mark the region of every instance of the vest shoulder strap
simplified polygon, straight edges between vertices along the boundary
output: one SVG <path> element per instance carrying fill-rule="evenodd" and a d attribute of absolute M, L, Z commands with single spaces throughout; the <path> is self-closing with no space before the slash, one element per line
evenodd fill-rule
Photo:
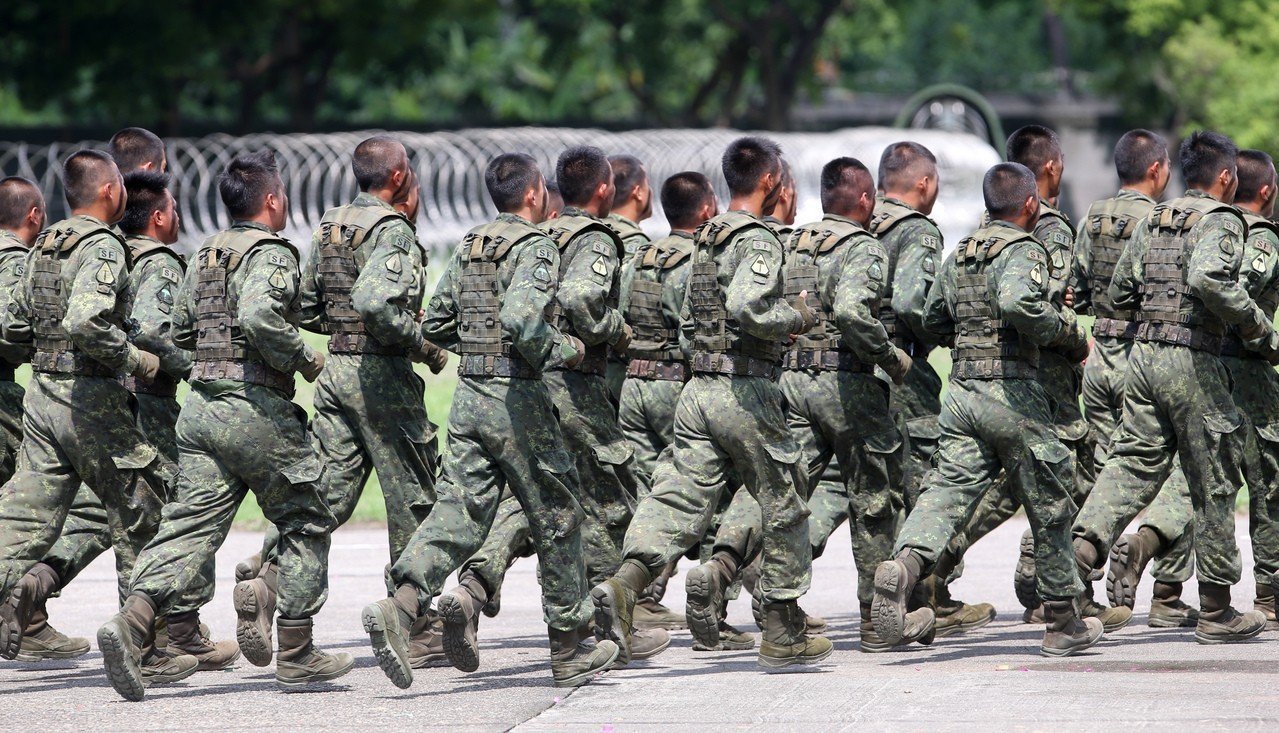
<path fill-rule="evenodd" d="M 922 213 L 912 208 L 890 200 L 882 200 L 876 208 L 868 228 L 870 232 L 876 236 L 881 237 L 903 222 L 912 219 L 921 219 L 932 223 L 931 219 Z"/>
<path fill-rule="evenodd" d="M 257 247 L 267 244 L 276 244 L 286 247 L 297 259 L 298 255 L 296 247 L 276 234 L 254 228 L 239 230 L 227 230 L 217 233 L 202 245 L 201 253 L 217 250 L 229 252 L 226 268 L 228 273 L 234 271 L 246 256 Z"/>
<path fill-rule="evenodd" d="M 691 255 L 691 241 L 686 238 L 671 235 L 649 243 L 642 244 L 636 254 L 637 260 L 637 269 L 673 269 Z M 690 246 L 679 246 L 685 242 Z"/>
<path fill-rule="evenodd" d="M 471 230 L 463 239 L 466 261 L 477 261 L 486 259 L 493 262 L 499 262 L 504 259 L 513 247 L 517 244 L 531 238 L 548 236 L 546 232 L 525 221 L 511 221 L 499 219 Z M 486 245 L 490 242 L 494 243 L 491 249 Z"/>
<path fill-rule="evenodd" d="M 562 251 L 576 238 L 588 232 L 594 231 L 606 235 L 614 244 L 619 257 L 624 250 L 624 245 L 617 232 L 605 222 L 585 216 L 563 216 L 554 220 L 554 224 L 550 228 L 548 233 L 552 239 Z"/>
<path fill-rule="evenodd" d="M 1010 246 L 1023 241 L 1038 243 L 1034 237 L 1028 233 L 1005 227 L 988 227 L 980 230 L 961 242 L 956 252 L 957 263 L 964 264 L 976 263 L 980 264 L 992 261 Z"/>
<path fill-rule="evenodd" d="M 1065 215 L 1057 209 L 1045 203 L 1041 200 L 1039 212 L 1040 214 L 1040 219 L 1051 218 L 1059 220 L 1067 229 L 1070 232 L 1072 239 L 1076 233 L 1076 229 Z"/>
<path fill-rule="evenodd" d="M 166 254 L 172 257 L 178 262 L 179 268 L 185 271 L 186 267 L 185 260 L 169 246 L 152 239 L 136 238 L 126 240 L 134 265 L 141 263 L 144 259 L 157 254 Z"/>
<path fill-rule="evenodd" d="M 823 254 L 842 244 L 860 236 L 870 240 L 874 237 L 867 230 L 848 222 L 832 219 L 824 219 L 818 222 L 800 227 L 792 237 L 793 251 L 810 255 Z"/>
<path fill-rule="evenodd" d="M 367 233 L 385 221 L 397 219 L 408 220 L 400 212 L 379 207 L 349 204 L 327 210 L 321 220 L 321 225 L 329 223 L 352 227 Z"/>
<path fill-rule="evenodd" d="M 1263 230 L 1269 231 L 1277 238 L 1279 238 L 1279 223 L 1248 212 L 1244 214 L 1245 222 L 1248 228 L 1249 237 L 1251 240 L 1253 233 Z M 1255 244 L 1264 251 L 1269 251 L 1271 245 L 1262 238 L 1257 238 Z"/>
<path fill-rule="evenodd" d="M 129 249 L 125 245 L 123 237 L 114 229 L 87 219 L 76 217 L 56 224 L 40 233 L 33 247 L 47 254 L 60 254 L 73 252 L 84 240 L 101 235 L 106 235 L 116 240 L 124 247 L 126 260 L 130 257 Z"/>
<path fill-rule="evenodd" d="M 768 229 L 767 225 L 762 220 L 740 211 L 728 211 L 704 223 L 695 231 L 694 237 L 695 247 L 717 247 L 727 243 L 735 236 L 740 233 L 755 228 Z"/>

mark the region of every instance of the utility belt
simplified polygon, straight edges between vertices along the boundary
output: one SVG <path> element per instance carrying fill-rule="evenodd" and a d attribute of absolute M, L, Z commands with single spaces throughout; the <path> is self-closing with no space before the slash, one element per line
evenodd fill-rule
<path fill-rule="evenodd" d="M 1137 338 L 1146 341 L 1181 346 L 1218 355 L 1222 354 L 1224 335 L 1211 333 L 1201 328 L 1196 328 L 1160 321 L 1142 321 L 1139 326 Z"/>
<path fill-rule="evenodd" d="M 1017 359 L 988 358 L 957 359 L 952 363 L 951 378 L 956 379 L 1038 379 L 1039 371 L 1037 367 Z"/>
<path fill-rule="evenodd" d="M 555 369 L 569 370 L 594 375 L 605 375 L 607 368 L 609 348 L 605 343 L 599 345 L 587 347 L 586 352 L 581 362 L 573 367 L 559 366 Z"/>
<path fill-rule="evenodd" d="M 38 372 L 109 378 L 116 378 L 116 373 L 102 363 L 83 354 L 67 350 L 49 351 L 37 349 L 34 353 L 31 362 L 33 371 Z"/>
<path fill-rule="evenodd" d="M 641 359 L 631 359 L 627 367 L 626 376 L 632 378 L 651 380 L 683 382 L 689 381 L 692 373 L 687 363 L 680 361 L 664 361 Z"/>
<path fill-rule="evenodd" d="M 327 346 L 330 354 L 351 354 L 355 355 L 368 354 L 392 356 L 407 356 L 408 352 L 405 348 L 385 346 L 365 333 L 348 333 L 333 333 Z"/>
<path fill-rule="evenodd" d="M 862 373 L 873 373 L 874 366 L 861 361 L 852 352 L 837 350 L 791 350 L 784 355 L 782 365 L 784 369 L 792 371 L 810 370 L 820 372 L 829 370 Z"/>
<path fill-rule="evenodd" d="M 458 369 L 459 376 L 468 377 L 503 377 L 523 379 L 540 379 L 542 373 L 521 357 L 512 356 L 481 354 L 462 354 Z"/>
<path fill-rule="evenodd" d="M 736 354 L 699 352 L 694 354 L 692 362 L 692 369 L 694 373 L 731 375 L 763 378 L 776 381 L 780 373 L 780 366 L 773 362 Z"/>
<path fill-rule="evenodd" d="M 121 382 L 128 391 L 134 394 L 142 394 L 160 397 L 176 397 L 177 389 L 179 380 L 164 372 L 159 372 L 151 383 L 143 382 L 132 375 L 121 378 Z"/>
<path fill-rule="evenodd" d="M 1094 338 L 1115 338 L 1125 340 L 1132 340 L 1136 338 L 1141 322 L 1109 318 L 1097 318 L 1094 324 L 1093 333 Z"/>
<path fill-rule="evenodd" d="M 195 361 L 190 377 L 190 381 L 206 381 L 229 380 L 273 388 L 291 394 L 295 386 L 293 376 L 279 371 L 259 362 L 235 360 L 218 360 L 214 361 Z"/>
<path fill-rule="evenodd" d="M 1243 341 L 1237 335 L 1231 334 L 1223 337 L 1220 355 L 1224 357 L 1230 357 L 1242 359 L 1254 359 L 1263 360 L 1266 358 L 1258 353 L 1246 348 Z"/>

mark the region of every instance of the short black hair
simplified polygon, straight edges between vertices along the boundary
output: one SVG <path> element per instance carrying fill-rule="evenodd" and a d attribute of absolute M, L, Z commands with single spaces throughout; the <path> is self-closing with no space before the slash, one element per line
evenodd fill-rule
<path fill-rule="evenodd" d="M 1274 186 L 1276 179 L 1276 173 L 1273 160 L 1269 154 L 1259 150 L 1248 149 L 1239 151 L 1237 158 L 1237 164 L 1238 186 L 1235 198 L 1235 202 L 1255 202 L 1259 197 L 1261 188 L 1268 185 Z"/>
<path fill-rule="evenodd" d="M 506 153 L 498 156 L 491 160 L 485 171 L 485 183 L 491 199 L 499 212 L 506 213 L 517 211 L 522 207 L 525 193 L 536 185 L 541 178 L 541 174 L 534 157 L 524 153 Z"/>
<path fill-rule="evenodd" d="M 117 171 L 117 166 L 108 154 L 95 150 L 84 149 L 75 152 L 67 158 L 64 164 L 63 184 L 67 201 L 71 209 L 81 208 L 94 202 L 102 185 L 113 179 Z"/>
<path fill-rule="evenodd" d="M 877 177 L 880 190 L 887 191 L 891 190 L 895 191 L 913 187 L 916 182 L 931 170 L 935 176 L 937 160 L 935 155 L 925 146 L 913 141 L 901 141 L 890 145 L 884 150 L 880 160 Z"/>
<path fill-rule="evenodd" d="M 220 196 L 230 215 L 236 220 L 247 219 L 261 212 L 267 194 L 277 193 L 281 185 L 276 157 L 270 149 L 235 156 L 218 178 L 218 185 Z"/>
<path fill-rule="evenodd" d="M 556 210 L 557 211 L 563 209 L 564 205 L 564 201 L 557 181 L 547 181 L 546 185 L 548 196 L 547 208 Z M 556 202 L 559 204 L 552 207 L 551 202 Z"/>
<path fill-rule="evenodd" d="M 1022 127 L 1012 133 L 1007 140 L 1005 154 L 1007 161 L 1021 164 L 1029 169 L 1038 177 L 1047 163 L 1061 156 L 1060 140 L 1055 132 L 1049 128 L 1041 125 L 1031 124 Z"/>
<path fill-rule="evenodd" d="M 728 145 L 722 157 L 722 171 L 730 192 L 734 195 L 744 196 L 752 193 L 765 175 L 779 172 L 782 161 L 782 152 L 780 146 L 772 140 L 763 137 L 749 136 L 737 139 Z"/>
<path fill-rule="evenodd" d="M 820 195 L 823 212 L 842 215 L 850 212 L 856 208 L 858 200 L 864 193 L 873 197 L 874 182 L 867 167 L 857 159 L 849 157 L 841 157 L 828 162 L 822 169 L 820 179 Z"/>
<path fill-rule="evenodd" d="M 663 183 L 660 194 L 661 206 L 669 224 L 674 229 L 691 229 L 700 223 L 697 219 L 698 213 L 704 204 L 715 196 L 714 190 L 708 178 L 703 173 L 692 171 L 684 171 L 671 176 Z"/>
<path fill-rule="evenodd" d="M 647 173 L 642 162 L 633 155 L 624 154 L 611 156 L 608 159 L 613 175 L 615 192 L 611 208 L 617 209 L 626 202 L 634 189 L 642 184 L 647 179 Z"/>
<path fill-rule="evenodd" d="M 1225 135 L 1211 131 L 1196 131 L 1182 141 L 1180 148 L 1180 163 L 1184 179 L 1189 187 L 1209 187 L 1220 171 L 1227 169 L 1235 169 L 1237 165 L 1238 149 L 1234 142 Z"/>
<path fill-rule="evenodd" d="M 782 157 L 781 162 L 781 168 L 780 183 L 783 188 L 788 188 L 795 189 L 796 183 L 793 173 L 792 167 L 786 159 Z"/>
<path fill-rule="evenodd" d="M 128 195 L 125 213 L 118 226 L 126 235 L 137 235 L 146 229 L 148 220 L 154 211 L 164 209 L 167 202 L 166 192 L 171 179 L 166 172 L 148 170 L 134 170 L 124 176 L 124 182 Z"/>
<path fill-rule="evenodd" d="M 356 146 L 352 161 L 352 168 L 360 191 L 366 192 L 373 189 L 379 189 L 385 186 L 407 152 L 404 146 L 397 140 L 387 135 L 376 135 L 363 141 Z"/>
<path fill-rule="evenodd" d="M 1021 209 L 1027 199 L 1038 194 L 1036 178 L 1029 168 L 1019 163 L 1001 163 L 992 167 L 985 175 L 983 182 L 983 197 L 986 208 L 992 217 L 1000 219 L 1016 215 Z"/>
<path fill-rule="evenodd" d="M 17 176 L 11 176 L 0 179 L 0 229 L 15 230 L 22 226 L 24 220 L 31 209 L 37 207 L 43 209 L 45 205 L 42 193 L 36 184 L 25 178 Z"/>
<path fill-rule="evenodd" d="M 588 204 L 598 185 L 608 181 L 612 173 L 609 159 L 599 147 L 581 145 L 569 148 L 559 155 L 556 167 L 556 180 L 560 188 L 562 198 L 567 205 L 578 206 Z"/>
<path fill-rule="evenodd" d="M 153 169 L 159 171 L 165 159 L 165 145 L 159 137 L 150 131 L 139 127 L 127 127 L 117 132 L 108 142 L 108 150 L 122 174 L 141 168 L 149 162 Z"/>
<path fill-rule="evenodd" d="M 1117 173 L 1121 184 L 1128 185 L 1141 182 L 1152 165 L 1168 159 L 1168 149 L 1166 140 L 1156 133 L 1145 129 L 1135 129 L 1125 133 L 1117 142 L 1114 151 L 1114 160 Z"/>

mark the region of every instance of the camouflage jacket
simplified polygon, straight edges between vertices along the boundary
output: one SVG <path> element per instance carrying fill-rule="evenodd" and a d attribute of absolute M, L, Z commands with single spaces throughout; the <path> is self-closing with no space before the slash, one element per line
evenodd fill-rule
<path fill-rule="evenodd" d="M 895 252 L 895 267 L 889 268 L 892 274 L 891 291 L 892 310 L 897 316 L 899 329 L 903 329 L 916 344 L 923 347 L 923 355 L 937 346 L 936 338 L 923 326 L 927 299 L 937 275 L 937 268 L 942 258 L 943 238 L 935 222 L 923 213 L 905 218 L 879 237 L 891 260 Z M 908 205 L 891 198 L 884 198 L 885 202 L 892 202 L 904 208 Z"/>
<path fill-rule="evenodd" d="M 623 242 L 625 252 L 622 259 L 623 266 L 632 259 L 639 248 L 650 240 L 637 223 L 618 214 L 611 213 L 604 219 L 606 223 L 616 232 Z"/>
<path fill-rule="evenodd" d="M 668 269 L 654 269 L 655 276 L 660 279 L 662 287 L 662 312 L 667 328 L 678 330 L 686 292 L 691 256 L 693 236 L 691 232 L 672 231 L 668 236 L 655 241 L 648 245 L 641 245 L 637 252 L 646 252 L 650 246 L 660 252 L 670 250 L 682 252 L 685 256 L 677 265 Z M 639 269 L 636 257 L 631 257 L 622 267 L 619 311 L 626 315 L 630 308 L 633 285 Z M 691 343 L 683 336 L 681 330 L 680 346 L 685 358 L 691 357 Z"/>
<path fill-rule="evenodd" d="M 127 278 L 127 287 L 132 304 L 131 317 L 134 323 L 131 334 L 134 345 L 159 357 L 161 369 L 167 374 L 179 380 L 185 379 L 191 370 L 193 353 L 175 345 L 171 333 L 171 319 L 177 291 L 180 286 L 185 265 L 174 252 L 165 245 L 149 237 L 129 237 L 126 242 L 131 252 L 134 265 Z"/>
<path fill-rule="evenodd" d="M 1093 298 L 1091 288 L 1093 245 L 1093 236 L 1089 228 L 1081 225 L 1076 239 L 1073 269 L 1070 285 L 1074 288 L 1075 310 L 1080 313 L 1092 313 Z M 1120 190 L 1112 199 L 1124 199 L 1148 205 L 1146 209 L 1147 214 L 1155 205 L 1155 201 L 1142 193 L 1125 188 Z M 1095 211 L 1111 199 L 1104 199 L 1093 204 L 1085 218 L 1085 222 L 1091 219 Z"/>
<path fill-rule="evenodd" d="M 618 279 L 621 258 L 613 242 L 608 236 L 597 231 L 589 231 L 576 237 L 565 245 L 560 253 L 558 302 L 572 331 L 587 346 L 616 343 L 624 331 L 624 319 L 617 307 Z M 560 218 L 577 217 L 596 218 L 581 209 L 569 206 L 564 209 Z"/>
<path fill-rule="evenodd" d="M 6 230 L 0 229 L 0 314 L 7 313 L 25 271 L 25 263 L 28 247 L 14 234 Z M 31 348 L 29 343 L 13 343 L 6 340 L 0 340 L 0 360 L 11 367 L 17 367 L 29 360 Z"/>

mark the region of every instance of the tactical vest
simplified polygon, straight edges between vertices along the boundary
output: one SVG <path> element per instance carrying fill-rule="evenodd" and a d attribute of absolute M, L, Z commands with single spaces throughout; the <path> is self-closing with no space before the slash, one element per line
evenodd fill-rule
<path fill-rule="evenodd" d="M 1091 208 L 1084 224 L 1091 237 L 1089 284 L 1089 295 L 1094 313 L 1097 317 L 1093 330 L 1094 336 L 1132 339 L 1136 332 L 1136 312 L 1130 309 L 1116 310 L 1109 295 L 1109 287 L 1121 253 L 1138 226 L 1149 214 L 1154 205 L 1149 201 L 1125 197 L 1113 197 L 1098 202 Z"/>
<path fill-rule="evenodd" d="M 874 239 L 865 229 L 851 223 L 833 219 L 824 219 L 819 222 L 797 229 L 791 238 L 783 285 L 783 294 L 788 302 L 794 302 L 803 291 L 809 292 L 808 303 L 816 318 L 814 326 L 806 333 L 799 335 L 792 349 L 785 354 L 783 367 L 792 370 L 818 370 L 831 369 L 865 372 L 873 371 L 873 366 L 862 362 L 845 346 L 841 334 L 820 294 L 818 257 L 839 257 L 839 251 L 845 247 L 858 247 Z M 878 318 L 881 312 L 877 304 L 872 310 L 871 317 Z"/>
<path fill-rule="evenodd" d="M 1186 268 L 1197 242 L 1190 236 L 1193 229 L 1205 215 L 1216 212 L 1227 213 L 1236 218 L 1243 236 L 1240 245 L 1246 240 L 1246 223 L 1235 208 L 1212 199 L 1200 197 L 1186 197 L 1157 205 L 1149 216 L 1150 241 L 1142 263 L 1144 278 L 1141 288 L 1142 302 L 1137 337 L 1147 341 L 1172 344 L 1219 354 L 1227 327 L 1219 317 L 1211 313 L 1189 287 Z"/>
<path fill-rule="evenodd" d="M 1274 257 L 1276 253 L 1274 247 L 1263 237 L 1252 237 L 1253 233 L 1263 229 L 1271 232 L 1279 238 L 1279 224 L 1246 211 L 1242 213 L 1248 227 L 1249 237 L 1248 246 L 1255 249 L 1260 253 L 1254 262 L 1245 261 L 1242 280 L 1248 280 L 1255 274 L 1261 274 L 1266 268 L 1265 258 Z M 1279 302 L 1279 282 L 1270 282 L 1259 292 L 1254 292 L 1255 289 L 1250 282 L 1247 287 L 1254 300 L 1272 322 Z M 1241 339 L 1232 332 L 1223 340 L 1222 355 L 1243 358 L 1265 358 L 1260 354 L 1245 348 Z"/>
<path fill-rule="evenodd" d="M 41 232 L 32 247 L 34 255 L 30 261 L 30 306 L 32 314 L 33 352 L 31 364 L 34 371 L 102 377 L 116 377 L 113 370 L 82 352 L 75 346 L 63 325 L 67 312 L 69 290 L 64 288 L 63 265 L 73 254 L 84 240 L 92 236 L 106 234 L 123 244 L 120 234 L 103 224 L 84 217 L 72 217 Z M 125 331 L 123 314 L 128 312 L 127 294 L 107 318 L 113 325 Z M 129 255 L 126 247 L 125 256 L 127 269 Z"/>
<path fill-rule="evenodd" d="M 499 268 L 511 250 L 518 244 L 532 238 L 546 236 L 542 231 L 527 222 L 500 219 L 474 229 L 464 237 L 460 248 L 463 258 L 459 288 L 458 353 L 462 356 L 458 374 L 471 377 L 496 376 L 535 379 L 540 378 L 540 371 L 528 363 L 513 346 L 500 321 L 500 309 L 507 287 L 500 277 Z M 550 320 L 551 308 L 549 304 L 545 316 Z"/>
<path fill-rule="evenodd" d="M 122 383 L 128 391 L 134 394 L 143 394 L 152 396 L 172 398 L 176 396 L 179 379 L 161 370 L 151 382 L 145 382 L 130 374 L 122 378 Z M 133 263 L 134 272 L 140 270 L 147 258 L 159 254 L 167 254 L 177 262 L 179 271 L 184 273 L 186 268 L 185 261 L 171 248 L 155 240 L 147 238 L 131 238 L 126 241 Z M 136 295 L 131 286 L 130 291 L 131 306 L 136 304 Z"/>
<path fill-rule="evenodd" d="M 878 318 L 885 328 L 891 341 L 897 346 L 914 356 L 915 352 L 914 344 L 904 329 L 899 327 L 899 320 L 892 306 L 893 286 L 899 253 L 897 240 L 887 235 L 902 222 L 916 218 L 931 222 L 923 213 L 902 204 L 885 199 L 879 202 L 869 225 L 869 231 L 883 244 L 888 256 L 888 269 L 885 280 L 885 286 L 881 295 Z"/>
<path fill-rule="evenodd" d="M 250 229 L 221 231 L 204 243 L 196 255 L 195 266 L 197 270 L 195 295 L 197 340 L 191 380 L 209 381 L 226 379 L 275 388 L 291 394 L 294 387 L 293 376 L 275 369 L 268 365 L 257 351 L 245 343 L 237 312 L 232 314 L 228 300 L 230 279 L 251 251 L 267 243 L 284 245 L 297 256 L 296 248 L 277 235 L 263 230 Z"/>
<path fill-rule="evenodd" d="M 759 339 L 743 331 L 735 319 L 729 316 L 726 306 L 726 294 L 719 281 L 719 268 L 713 256 L 716 250 L 729 244 L 736 237 L 756 228 L 767 230 L 766 224 L 744 212 L 731 211 L 706 222 L 694 234 L 694 261 L 690 268 L 687 298 L 695 326 L 693 372 L 722 373 L 773 378 L 777 375 L 779 361 L 786 348 L 786 343 Z"/>
<path fill-rule="evenodd" d="M 369 206 L 346 205 L 327 210 L 321 221 L 318 234 L 319 256 L 317 271 L 324 311 L 325 331 L 331 335 L 328 347 L 329 353 L 403 355 L 407 352 L 403 347 L 386 347 L 367 334 L 362 317 L 353 307 L 351 293 L 369 253 L 363 247 L 373 229 L 384 222 L 405 217 L 395 211 Z"/>
<path fill-rule="evenodd" d="M 578 238 L 590 232 L 603 233 L 616 249 L 614 255 L 620 264 L 625 258 L 624 244 L 615 230 L 602 221 L 588 216 L 574 215 L 557 217 L 547 232 L 563 254 L 570 244 Z M 609 349 L 607 343 L 586 347 L 586 353 L 582 361 L 575 369 L 584 373 L 601 374 L 605 372 Z M 554 325 L 562 332 L 578 336 L 557 300 L 552 312 Z M 615 269 L 605 305 L 616 310 L 619 304 L 619 277 Z M 570 262 L 570 257 L 562 257 L 560 271 L 561 280 Z"/>
<path fill-rule="evenodd" d="M 1042 247 L 1030 234 L 1007 227 L 993 227 L 980 229 L 977 234 L 986 234 L 985 238 L 979 239 L 974 235 L 961 241 L 955 255 L 956 279 L 955 306 L 955 344 L 952 356 L 953 360 L 952 377 L 978 379 L 1032 379 L 1037 377 L 1039 350 L 1035 344 L 1022 336 L 1016 328 L 997 314 L 992 299 L 988 270 L 998 257 L 1011 245 L 1024 241 L 1032 242 L 1036 247 Z"/>
<path fill-rule="evenodd" d="M 631 285 L 631 295 L 625 318 L 634 331 L 628 354 L 635 359 L 662 361 L 684 361 L 679 341 L 680 333 L 678 318 L 672 323 L 663 311 L 663 284 L 670 271 L 685 261 L 691 252 L 691 242 L 675 235 L 655 242 L 642 244 L 635 254 L 635 273 Z M 681 248 L 680 242 L 687 242 L 690 246 Z"/>

